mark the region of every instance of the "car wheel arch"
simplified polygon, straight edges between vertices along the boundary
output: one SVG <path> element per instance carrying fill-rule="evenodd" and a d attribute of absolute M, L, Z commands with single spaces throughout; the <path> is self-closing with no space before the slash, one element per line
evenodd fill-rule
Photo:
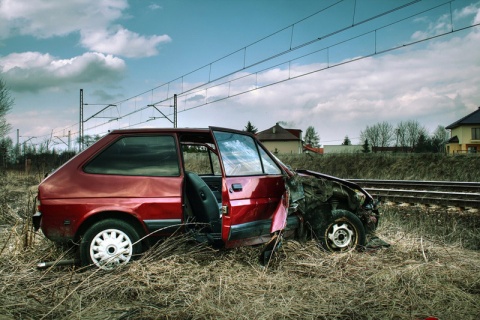
<path fill-rule="evenodd" d="M 120 211 L 102 211 L 89 216 L 83 221 L 81 223 L 75 235 L 74 240 L 75 243 L 79 243 L 80 240 L 87 230 L 95 224 L 100 221 L 108 219 L 115 219 L 119 220 L 124 221 L 132 225 L 138 234 L 142 238 L 147 234 L 145 225 L 141 221 L 131 214 L 126 212 Z"/>

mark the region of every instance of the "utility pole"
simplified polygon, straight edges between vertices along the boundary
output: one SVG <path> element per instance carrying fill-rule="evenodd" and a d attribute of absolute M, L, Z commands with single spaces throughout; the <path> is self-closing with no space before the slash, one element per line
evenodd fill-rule
<path fill-rule="evenodd" d="M 80 89 L 80 106 L 79 133 L 79 151 L 80 153 L 83 149 L 83 141 L 84 137 L 83 136 L 84 132 L 83 121 L 83 105 L 84 107 L 83 100 L 83 89 Z"/>
<path fill-rule="evenodd" d="M 19 156 L 20 149 L 19 138 L 20 137 L 19 133 L 19 129 L 17 129 L 16 145 L 15 152 L 15 160 L 17 160 Z"/>
<path fill-rule="evenodd" d="M 177 128 L 177 94 L 174 94 L 174 124 L 173 122 L 174 128 Z"/>

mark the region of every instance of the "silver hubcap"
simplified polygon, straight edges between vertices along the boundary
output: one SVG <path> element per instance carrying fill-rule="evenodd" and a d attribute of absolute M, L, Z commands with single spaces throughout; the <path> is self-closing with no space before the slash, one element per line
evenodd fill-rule
<path fill-rule="evenodd" d="M 332 225 L 327 235 L 328 238 L 331 242 L 333 249 L 342 249 L 347 247 L 352 246 L 355 236 L 355 234 L 350 225 L 344 222 Z"/>
<path fill-rule="evenodd" d="M 133 245 L 128 235 L 121 231 L 116 229 L 108 229 L 97 234 L 93 239 L 90 246 L 90 256 L 94 264 L 100 268 L 110 270 L 121 264 L 125 264 L 131 259 L 133 250 Z"/>

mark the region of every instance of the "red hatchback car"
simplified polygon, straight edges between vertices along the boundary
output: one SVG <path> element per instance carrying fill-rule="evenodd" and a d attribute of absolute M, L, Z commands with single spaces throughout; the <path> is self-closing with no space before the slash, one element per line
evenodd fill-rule
<path fill-rule="evenodd" d="M 357 248 L 365 245 L 367 236 L 375 230 L 378 220 L 377 204 L 367 192 L 354 183 L 307 170 L 293 171 L 276 158 L 250 133 L 230 129 L 210 127 L 206 129 L 138 129 L 113 131 L 73 158 L 42 181 L 38 188 L 38 211 L 33 217 L 34 227 L 42 230 L 47 238 L 59 243 L 72 242 L 78 245 L 81 265 L 93 264 L 106 270 L 127 262 L 146 249 L 153 239 L 158 239 L 179 231 L 190 232 L 198 241 L 206 241 L 227 247 L 268 243 L 273 237 L 308 236 L 316 238 L 325 248 L 333 251 Z"/>

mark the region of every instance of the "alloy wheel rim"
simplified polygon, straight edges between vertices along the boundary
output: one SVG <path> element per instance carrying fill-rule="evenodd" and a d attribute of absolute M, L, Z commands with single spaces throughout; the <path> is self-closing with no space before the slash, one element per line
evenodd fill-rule
<path fill-rule="evenodd" d="M 346 248 L 351 247 L 353 243 L 355 238 L 355 234 L 350 225 L 345 222 L 340 223 L 335 223 L 329 230 L 327 237 L 330 241 L 333 248 L 336 249 L 342 249 Z"/>

